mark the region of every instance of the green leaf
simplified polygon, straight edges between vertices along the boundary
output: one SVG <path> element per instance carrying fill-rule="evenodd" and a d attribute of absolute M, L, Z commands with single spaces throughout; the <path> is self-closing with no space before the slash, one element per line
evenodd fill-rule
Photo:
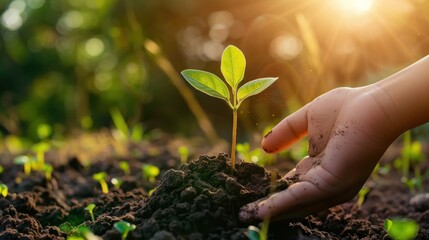
<path fill-rule="evenodd" d="M 410 240 L 415 238 L 416 237 L 419 230 L 419 226 L 414 220 L 403 218 L 405 219 L 386 219 L 385 223 L 384 224 L 386 230 L 391 238 L 395 240 Z"/>
<path fill-rule="evenodd" d="M 117 231 L 121 233 L 121 234 L 127 231 L 131 231 L 136 229 L 136 225 L 128 223 L 129 222 L 123 221 L 118 222 L 114 223 L 114 227 Z"/>
<path fill-rule="evenodd" d="M 238 107 L 242 101 L 246 98 L 257 94 L 263 91 L 264 90 L 277 80 L 279 78 L 258 78 L 260 79 L 253 80 L 245 84 L 238 89 L 237 97 L 238 101 Z"/>
<path fill-rule="evenodd" d="M 202 70 L 187 69 L 181 72 L 182 76 L 194 87 L 198 90 L 207 94 L 211 96 L 219 98 L 224 100 L 229 103 L 230 95 L 229 91 L 226 85 L 220 78 L 213 74 Z"/>
<path fill-rule="evenodd" d="M 251 226 L 248 227 L 247 232 L 247 236 L 249 240 L 260 240 L 260 229 L 256 227 L 251 225 Z"/>
<path fill-rule="evenodd" d="M 230 45 L 224 51 L 222 55 L 221 64 L 221 71 L 224 77 L 227 82 L 232 88 L 234 92 L 235 92 L 239 83 L 243 80 L 245 71 L 246 64 L 246 60 L 244 55 L 241 50 L 234 46 Z"/>

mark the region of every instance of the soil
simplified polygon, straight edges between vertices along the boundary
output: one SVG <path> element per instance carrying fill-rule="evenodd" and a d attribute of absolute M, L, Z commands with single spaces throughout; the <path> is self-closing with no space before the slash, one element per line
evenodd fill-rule
<path fill-rule="evenodd" d="M 240 222 L 238 218 L 238 210 L 243 205 L 268 195 L 275 185 L 275 192 L 287 188 L 287 183 L 280 181 L 278 176 L 273 177 L 265 169 L 254 164 L 239 161 L 232 174 L 228 156 L 222 153 L 217 156 L 200 155 L 199 159 L 182 166 L 176 153 L 168 150 L 164 141 L 157 144 L 157 154 L 149 154 L 146 149 L 154 149 L 145 144 L 132 147 L 139 150 L 138 155 L 125 159 L 131 164 L 131 175 L 124 175 L 117 162 L 124 159 L 120 157 L 111 157 L 86 165 L 76 158 L 70 158 L 64 162 L 56 163 L 51 159 L 55 169 L 51 180 L 47 181 L 42 173 L 34 172 L 29 176 L 24 176 L 21 166 L 13 165 L 10 159 L 3 157 L 0 161 L 5 170 L 0 176 L 0 181 L 9 187 L 9 194 L 6 198 L 0 197 L 0 239 L 66 239 L 70 231 L 63 226 L 86 226 L 96 235 L 104 239 L 120 239 L 120 235 L 113 227 L 114 223 L 123 220 L 136 225 L 136 229 L 128 234 L 128 239 L 245 239 L 248 224 Z M 427 195 L 418 195 L 410 192 L 400 180 L 400 176 L 393 170 L 388 175 L 370 179 L 367 184 L 371 189 L 363 205 L 359 207 L 356 199 L 303 219 L 287 222 L 270 223 L 269 239 L 389 239 L 383 227 L 386 218 L 399 217 L 406 217 L 416 220 L 421 227 L 417 239 L 429 239 L 429 203 Z M 92 179 L 92 174 L 105 170 L 110 177 L 120 177 L 124 182 L 118 190 L 109 183 L 109 194 L 101 193 L 99 183 Z M 158 182 L 153 183 L 142 180 L 140 164 L 148 162 L 157 165 L 162 170 Z M 94 223 L 85 207 L 91 203 L 95 204 L 94 214 L 95 218 Z M 148 191 L 157 187 L 149 197 Z"/>

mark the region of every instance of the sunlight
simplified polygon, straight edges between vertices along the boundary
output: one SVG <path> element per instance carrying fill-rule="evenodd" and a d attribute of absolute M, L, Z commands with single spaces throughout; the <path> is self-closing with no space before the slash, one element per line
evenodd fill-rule
<path fill-rule="evenodd" d="M 349 13 L 360 14 L 366 13 L 370 11 L 373 5 L 373 0 L 334 0 L 333 2 L 334 6 L 338 8 L 340 10 L 345 13 Z"/>

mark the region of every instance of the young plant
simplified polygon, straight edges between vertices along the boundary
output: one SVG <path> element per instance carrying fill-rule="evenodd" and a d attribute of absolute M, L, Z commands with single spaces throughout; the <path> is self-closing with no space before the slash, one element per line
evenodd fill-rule
<path fill-rule="evenodd" d="M 113 178 L 112 177 L 111 182 L 114 186 L 115 189 L 119 189 L 123 182 L 121 179 L 116 177 L 117 178 Z"/>
<path fill-rule="evenodd" d="M 189 156 L 189 149 L 185 146 L 180 146 L 177 150 L 179 154 L 182 165 L 183 164 L 187 163 Z"/>
<path fill-rule="evenodd" d="M 8 186 L 6 184 L 0 183 L 0 195 L 4 196 L 2 197 L 7 197 L 8 193 Z"/>
<path fill-rule="evenodd" d="M 142 167 L 142 172 L 143 180 L 147 180 L 152 183 L 156 182 L 155 181 L 155 178 L 159 175 L 160 171 L 160 169 L 154 165 L 148 164 L 143 164 Z"/>
<path fill-rule="evenodd" d="M 130 167 L 128 162 L 126 161 L 120 161 L 119 163 L 119 167 L 124 173 L 124 175 L 130 175 L 131 171 L 130 173 Z"/>
<path fill-rule="evenodd" d="M 29 176 L 31 173 L 32 166 L 31 168 L 32 161 L 30 157 L 23 155 L 21 156 L 19 156 L 14 159 L 14 164 L 21 165 L 23 165 L 24 169 L 24 174 L 27 176 Z"/>
<path fill-rule="evenodd" d="M 88 211 L 91 217 L 91 219 L 94 223 L 95 219 L 93 211 L 96 206 L 95 204 L 91 203 L 92 204 L 88 204 L 86 208 L 84 209 Z"/>
<path fill-rule="evenodd" d="M 106 194 L 109 192 L 107 182 L 106 183 L 107 173 L 105 172 L 99 172 L 94 174 L 93 175 L 93 179 L 99 182 L 103 193 Z"/>
<path fill-rule="evenodd" d="M 419 230 L 419 226 L 414 220 L 408 219 L 386 219 L 384 223 L 384 226 L 385 230 L 389 236 L 390 237 L 394 240 L 409 240 L 414 239 L 417 235 Z"/>
<path fill-rule="evenodd" d="M 233 114 L 232 129 L 231 152 L 231 166 L 233 171 L 235 164 L 236 133 L 237 129 L 237 111 L 244 99 L 261 92 L 277 80 L 277 78 L 270 77 L 268 78 L 261 78 L 247 82 L 238 88 L 239 83 L 243 80 L 246 66 L 246 60 L 244 55 L 241 50 L 234 46 L 230 45 L 223 52 L 221 60 L 221 71 L 230 89 L 227 86 L 218 76 L 206 71 L 192 69 L 188 69 L 181 72 L 184 78 L 194 87 L 198 90 L 207 94 L 213 97 L 219 98 L 227 102 L 228 106 L 232 109 Z"/>
<path fill-rule="evenodd" d="M 43 171 L 45 175 L 46 180 L 49 181 L 50 181 L 52 177 L 53 167 L 51 164 L 45 163 L 42 170 L 43 170 Z"/>
<path fill-rule="evenodd" d="M 129 222 L 123 221 L 119 221 L 121 222 L 117 222 L 114 224 L 114 228 L 121 234 L 121 239 L 124 240 L 126 239 L 129 232 L 134 230 L 136 229 L 136 225 L 128 223 Z"/>
<path fill-rule="evenodd" d="M 51 147 L 49 143 L 47 142 L 42 142 L 35 144 L 32 148 L 32 149 L 36 154 L 36 160 L 34 168 L 36 170 L 43 170 L 43 166 L 45 165 L 45 154 L 50 148 Z"/>
<path fill-rule="evenodd" d="M 365 200 L 367 194 L 369 193 L 370 189 L 369 187 L 362 187 L 358 193 L 358 199 L 357 204 L 359 207 L 362 206 Z"/>

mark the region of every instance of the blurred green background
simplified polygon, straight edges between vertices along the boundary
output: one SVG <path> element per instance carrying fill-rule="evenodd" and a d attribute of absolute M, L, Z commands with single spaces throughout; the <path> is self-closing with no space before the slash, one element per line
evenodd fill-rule
<path fill-rule="evenodd" d="M 120 110 L 130 127 L 142 122 L 145 131 L 156 129 L 185 136 L 202 135 L 214 139 L 207 118 L 220 138 L 230 139 L 231 115 L 227 105 L 192 89 L 177 73 L 186 68 L 195 68 L 210 71 L 220 76 L 220 55 L 227 45 L 232 44 L 242 49 L 247 59 L 245 81 L 264 76 L 278 76 L 279 80 L 266 91 L 245 101 L 239 112 L 239 139 L 247 139 L 255 132 L 261 133 L 265 127 L 275 123 L 288 114 L 326 91 L 339 86 L 361 86 L 381 79 L 426 55 L 429 51 L 429 0 L 323 0 L 204 0 L 0 0 L 0 132 L 2 137 L 13 135 L 38 140 L 37 130 L 41 123 L 51 126 L 55 135 L 67 136 L 75 130 L 96 130 L 113 125 L 110 112 L 114 109 Z"/>

